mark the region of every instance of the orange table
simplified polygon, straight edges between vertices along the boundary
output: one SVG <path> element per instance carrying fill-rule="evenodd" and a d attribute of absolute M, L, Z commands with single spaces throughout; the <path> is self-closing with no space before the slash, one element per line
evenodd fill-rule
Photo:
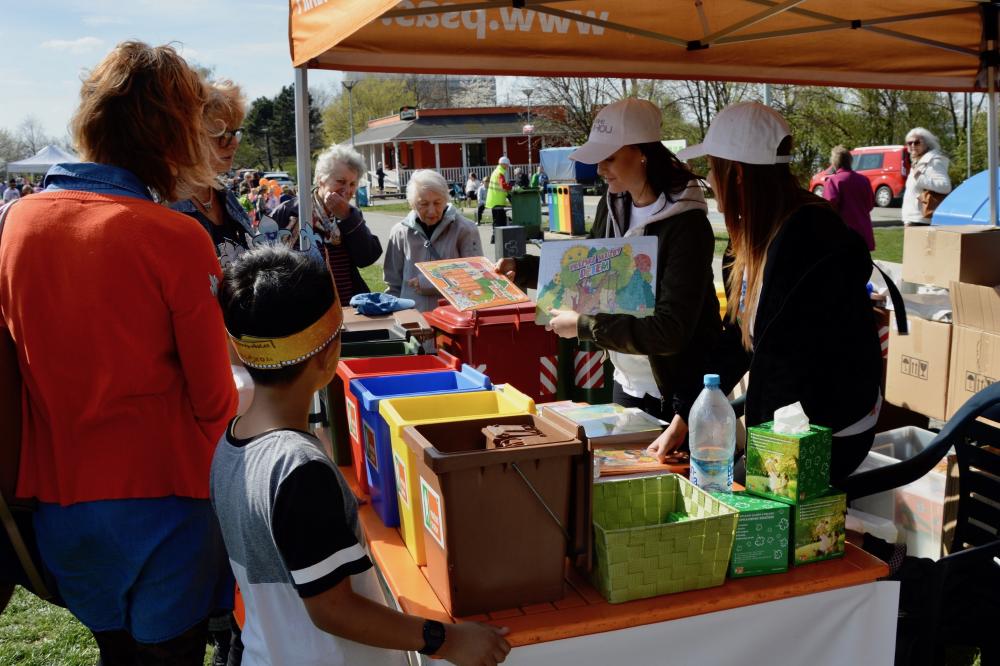
<path fill-rule="evenodd" d="M 853 661 L 871 666 L 880 663 L 891 664 L 895 625 L 896 583 L 874 582 L 889 572 L 886 564 L 848 543 L 846 557 L 791 569 L 789 573 L 728 580 L 723 586 L 610 605 L 575 569 L 567 569 L 566 595 L 561 601 L 491 613 L 487 616 L 459 619 L 483 621 L 510 628 L 508 640 L 514 649 L 654 625 L 768 603 L 844 590 L 830 597 L 829 601 L 862 608 L 868 598 L 874 605 L 866 611 L 875 613 L 881 622 L 878 635 L 863 637 L 868 642 L 879 642 L 874 653 L 868 653 L 872 660 Z M 394 599 L 404 612 L 452 622 L 419 568 L 414 563 L 395 528 L 385 528 L 370 505 L 362 504 L 359 510 L 359 519 L 367 538 L 371 554 Z M 631 654 L 623 663 L 646 663 Z M 773 640 L 794 641 L 795 636 L 774 636 Z M 852 641 L 851 636 L 841 636 L 837 640 Z M 882 595 L 877 601 L 871 596 L 877 592 Z M 343 470 L 345 478 L 350 479 L 349 470 Z M 826 663 L 821 657 L 812 663 Z M 817 615 L 817 624 L 825 620 Z M 548 657 L 545 663 L 557 663 Z M 755 662 L 740 660 L 744 665 Z M 837 660 L 827 663 L 847 663 Z"/>

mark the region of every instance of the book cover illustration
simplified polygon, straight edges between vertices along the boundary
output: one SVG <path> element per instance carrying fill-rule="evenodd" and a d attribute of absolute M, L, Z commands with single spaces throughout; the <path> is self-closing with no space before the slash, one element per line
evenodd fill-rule
<path fill-rule="evenodd" d="M 556 407 L 555 411 L 583 427 L 587 438 L 594 438 L 618 435 L 649 432 L 651 442 L 667 424 L 636 408 L 629 408 L 613 403 L 596 405 Z"/>
<path fill-rule="evenodd" d="M 634 238 L 558 241 L 542 243 L 539 271 L 536 322 L 543 325 L 550 321 L 549 309 L 573 310 L 581 314 L 612 313 L 644 317 L 652 314 L 655 306 L 655 287 L 657 240 L 654 236 L 639 236 Z"/>
<path fill-rule="evenodd" d="M 497 274 L 493 269 L 494 263 L 484 257 L 461 258 L 422 262 L 414 264 L 450 303 L 459 311 L 475 310 L 531 301 L 526 295 L 504 276 Z"/>
<path fill-rule="evenodd" d="M 684 473 L 689 465 L 689 459 L 686 453 L 678 453 L 668 457 L 666 463 L 661 463 L 653 456 L 648 455 L 644 449 L 623 450 L 619 449 L 597 449 L 593 452 L 599 471 L 599 476 L 613 476 L 629 474 L 662 473 Z"/>

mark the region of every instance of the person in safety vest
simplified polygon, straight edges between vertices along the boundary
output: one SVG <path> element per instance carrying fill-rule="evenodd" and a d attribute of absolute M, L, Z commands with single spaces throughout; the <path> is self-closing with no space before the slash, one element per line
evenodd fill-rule
<path fill-rule="evenodd" d="M 505 206 L 509 205 L 508 193 L 514 185 L 507 177 L 511 167 L 510 159 L 506 156 L 502 156 L 499 160 L 498 165 L 491 174 L 487 190 L 486 207 L 490 209 L 492 213 L 494 230 L 497 226 L 505 226 L 507 222 Z"/>

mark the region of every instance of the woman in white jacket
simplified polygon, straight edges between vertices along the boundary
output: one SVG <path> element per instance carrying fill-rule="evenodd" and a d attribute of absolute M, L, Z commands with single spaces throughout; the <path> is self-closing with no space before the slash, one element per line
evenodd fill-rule
<path fill-rule="evenodd" d="M 384 259 L 383 271 L 388 293 L 397 297 L 414 299 L 417 310 L 423 312 L 437 307 L 440 296 L 437 290 L 414 265 L 419 262 L 482 255 L 482 246 L 476 224 L 464 217 L 451 205 L 448 184 L 442 176 L 433 170 L 417 170 L 407 184 L 407 199 L 412 209 L 405 219 L 395 225 L 391 231 Z"/>
<path fill-rule="evenodd" d="M 907 135 L 905 142 L 911 158 L 911 167 L 907 178 L 902 205 L 902 219 L 905 225 L 930 223 L 930 217 L 924 217 L 919 197 L 925 190 L 945 194 L 949 193 L 952 187 L 948 171 L 949 159 L 941 152 L 937 137 L 922 127 L 912 128 Z"/>

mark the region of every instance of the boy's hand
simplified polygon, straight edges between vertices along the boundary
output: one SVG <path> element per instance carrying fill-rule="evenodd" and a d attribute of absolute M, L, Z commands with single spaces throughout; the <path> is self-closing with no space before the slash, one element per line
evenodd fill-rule
<path fill-rule="evenodd" d="M 437 656 L 459 666 L 492 666 L 503 662 L 510 650 L 510 646 L 503 637 L 509 630 L 478 623 L 467 622 L 458 624 L 446 625 L 445 640 Z"/>

